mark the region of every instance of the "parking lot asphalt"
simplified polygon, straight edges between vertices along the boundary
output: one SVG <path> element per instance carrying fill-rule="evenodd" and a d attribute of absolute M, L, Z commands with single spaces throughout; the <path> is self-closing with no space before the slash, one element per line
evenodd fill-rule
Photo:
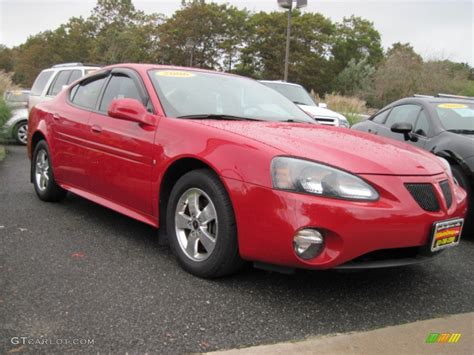
<path fill-rule="evenodd" d="M 351 273 L 300 271 L 293 275 L 285 275 L 248 268 L 235 276 L 214 280 L 203 280 L 190 275 L 180 269 L 168 247 L 159 245 L 155 229 L 70 194 L 64 202 L 57 204 L 45 203 L 38 200 L 29 181 L 29 164 L 24 147 L 8 146 L 8 156 L 0 165 L 0 352 L 128 352 L 175 353 L 208 351 L 302 339 L 309 336 L 352 331 L 360 331 L 448 315 L 474 311 L 474 238 L 465 238 L 460 245 L 432 262 L 416 266 Z M 93 344 L 72 344 L 89 339 Z"/>

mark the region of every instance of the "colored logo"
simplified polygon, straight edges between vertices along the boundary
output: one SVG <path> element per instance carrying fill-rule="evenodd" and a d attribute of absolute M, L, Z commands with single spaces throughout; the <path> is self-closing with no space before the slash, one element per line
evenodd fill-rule
<path fill-rule="evenodd" d="M 460 333 L 430 333 L 426 339 L 426 343 L 455 343 L 459 342 L 460 339 L 462 334 Z"/>

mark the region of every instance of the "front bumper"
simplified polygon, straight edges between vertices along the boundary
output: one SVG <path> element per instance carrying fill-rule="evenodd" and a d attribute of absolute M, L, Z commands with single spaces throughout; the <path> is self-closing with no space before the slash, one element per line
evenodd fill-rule
<path fill-rule="evenodd" d="M 450 181 L 453 197 L 451 207 L 446 206 L 439 183 L 448 177 L 444 174 L 429 177 L 360 175 L 380 192 L 380 199 L 375 202 L 358 202 L 332 199 L 303 194 L 286 192 L 224 178 L 225 183 L 230 193 L 236 215 L 239 239 L 239 250 L 242 257 L 247 260 L 290 267 L 316 269 L 324 269 L 348 266 L 359 261 L 364 261 L 364 256 L 376 251 L 394 249 L 420 250 L 420 254 L 410 260 L 404 259 L 403 265 L 420 261 L 436 255 L 424 253 L 432 231 L 433 224 L 439 221 L 463 217 L 467 211 L 466 192 Z M 310 260 L 302 260 L 295 255 L 292 245 L 293 237 L 296 231 L 303 228 L 316 228 L 325 234 L 325 249 L 319 256 Z M 433 183 L 441 208 L 436 212 L 427 212 L 420 207 L 405 187 L 404 183 L 428 183 Z M 378 260 L 379 266 L 394 266 L 389 263 Z M 369 267 L 377 264 L 365 263 Z"/>

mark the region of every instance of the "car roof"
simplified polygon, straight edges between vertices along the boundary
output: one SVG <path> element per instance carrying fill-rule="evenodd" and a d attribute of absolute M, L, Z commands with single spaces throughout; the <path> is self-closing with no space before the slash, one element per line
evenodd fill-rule
<path fill-rule="evenodd" d="M 443 97 L 427 96 L 414 96 L 412 97 L 407 97 L 394 102 L 387 106 L 394 106 L 399 104 L 411 102 L 412 103 L 444 103 L 448 102 L 453 103 L 474 104 L 474 99 L 464 98 Z"/>
<path fill-rule="evenodd" d="M 68 70 L 87 69 L 101 69 L 101 67 L 99 66 L 79 65 L 77 65 L 72 66 L 67 66 L 53 67 L 42 70 L 42 72 L 55 71 Z"/>

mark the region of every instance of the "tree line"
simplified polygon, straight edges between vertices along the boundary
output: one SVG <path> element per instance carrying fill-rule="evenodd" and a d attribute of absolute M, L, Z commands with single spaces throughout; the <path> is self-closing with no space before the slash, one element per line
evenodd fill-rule
<path fill-rule="evenodd" d="M 124 62 L 143 62 L 198 67 L 230 72 L 255 78 L 272 80 L 281 79 L 283 74 L 287 18 L 286 12 L 261 12 L 253 13 L 228 4 L 218 4 L 201 0 L 183 0 L 181 8 L 168 18 L 160 13 L 147 14 L 135 8 L 131 0 L 99 0 L 88 18 L 74 17 L 54 30 L 45 31 L 30 37 L 21 45 L 11 48 L 0 46 L 0 70 L 13 73 L 13 81 L 20 86 L 29 87 L 41 69 L 63 62 L 79 62 L 105 65 Z M 396 44 L 385 53 L 382 47 L 380 34 L 369 20 L 353 16 L 334 22 L 318 13 L 304 13 L 294 10 L 293 16 L 289 76 L 289 81 L 299 83 L 322 96 L 326 93 L 336 92 L 360 97 L 373 106 L 380 106 L 392 100 L 418 92 L 430 94 L 442 91 L 458 94 L 474 94 L 472 70 L 467 64 L 454 63 L 446 60 L 425 62 L 408 44 Z"/>

